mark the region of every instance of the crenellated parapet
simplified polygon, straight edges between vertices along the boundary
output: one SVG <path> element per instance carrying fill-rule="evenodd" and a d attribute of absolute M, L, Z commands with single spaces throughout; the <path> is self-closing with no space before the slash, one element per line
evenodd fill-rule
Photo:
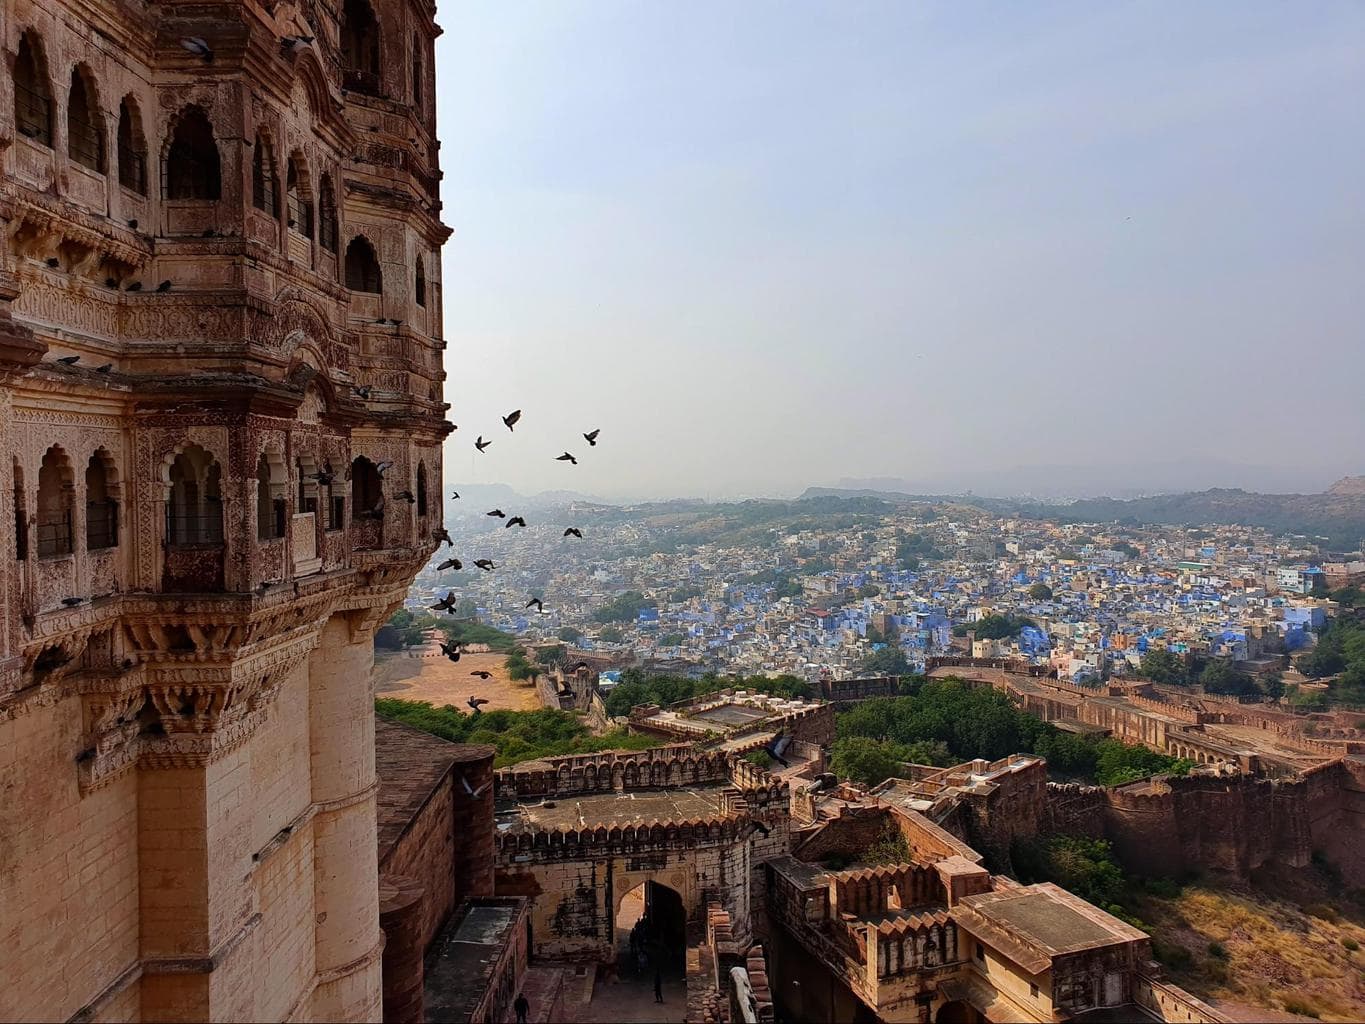
<path fill-rule="evenodd" d="M 589 859 L 602 856 L 639 856 L 733 844 L 745 838 L 752 829 L 752 824 L 744 816 L 716 816 L 704 819 L 624 824 L 610 823 L 576 829 L 545 828 L 504 832 L 496 838 L 499 864 L 520 864 L 528 861 Z"/>

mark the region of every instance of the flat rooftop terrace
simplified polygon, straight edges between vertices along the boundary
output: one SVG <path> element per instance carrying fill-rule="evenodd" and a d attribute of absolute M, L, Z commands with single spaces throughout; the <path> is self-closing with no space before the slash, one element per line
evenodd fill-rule
<path fill-rule="evenodd" d="M 708 709 L 689 716 L 693 719 L 730 727 L 740 727 L 772 716 L 773 712 L 763 709 L 740 705 L 727 704 Z"/>
<path fill-rule="evenodd" d="M 462 918 L 448 927 L 436 941 L 426 960 L 424 987 L 425 1011 L 428 1020 L 453 1021 L 468 1020 L 487 990 L 489 979 L 510 938 L 522 908 L 519 899 L 500 901 L 486 901 L 470 905 Z"/>
<path fill-rule="evenodd" d="M 497 815 L 498 827 L 531 830 L 575 829 L 615 824 L 624 825 L 671 821 L 679 822 L 717 817 L 721 812 L 721 787 L 696 787 L 574 795 L 551 801 L 521 802 L 499 809 Z"/>
<path fill-rule="evenodd" d="M 1001 889 L 966 898 L 960 903 L 968 930 L 973 932 L 978 924 L 985 924 L 987 942 L 997 935 L 1025 944 L 1030 951 L 1045 958 L 1144 939 L 1144 933 L 1052 884 L 1046 883 L 1013 889 Z"/>

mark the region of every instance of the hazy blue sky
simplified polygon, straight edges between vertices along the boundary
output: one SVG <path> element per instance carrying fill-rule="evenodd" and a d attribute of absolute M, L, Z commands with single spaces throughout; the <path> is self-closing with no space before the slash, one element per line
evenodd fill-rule
<path fill-rule="evenodd" d="M 456 228 L 444 258 L 447 396 L 459 427 L 447 452 L 448 481 L 505 482 L 525 491 L 565 487 L 608 496 L 782 494 L 848 477 L 894 476 L 924 483 L 1015 491 L 1035 466 L 1040 490 L 1109 488 L 1132 465 L 1137 486 L 1196 483 L 1315 489 L 1365 467 L 1365 2 L 1085 3 L 515 2 L 442 2 L 437 57 L 446 221 Z M 526 416 L 510 438 L 497 415 L 520 405 Z M 590 451 L 578 433 L 601 426 L 601 446 Z M 552 460 L 566 447 L 583 458 L 576 468 Z M 483 457 L 471 448 L 478 432 L 496 442 Z"/>

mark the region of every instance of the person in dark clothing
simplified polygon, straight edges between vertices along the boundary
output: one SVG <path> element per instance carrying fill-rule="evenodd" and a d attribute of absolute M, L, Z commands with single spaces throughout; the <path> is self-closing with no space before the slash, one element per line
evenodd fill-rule
<path fill-rule="evenodd" d="M 529 1011 L 529 1003 L 524 994 L 519 993 L 518 997 L 514 1002 L 514 1008 L 516 1015 L 517 1024 L 527 1024 Z"/>
<path fill-rule="evenodd" d="M 662 979 L 660 971 L 656 970 L 654 982 L 655 1003 L 664 1003 L 662 991 Z"/>

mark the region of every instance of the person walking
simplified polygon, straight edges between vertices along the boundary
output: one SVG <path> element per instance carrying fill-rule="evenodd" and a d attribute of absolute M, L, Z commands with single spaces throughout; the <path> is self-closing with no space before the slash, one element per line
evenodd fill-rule
<path fill-rule="evenodd" d="M 528 1024 L 529 1003 L 524 994 L 525 993 L 519 993 L 517 998 L 514 1002 L 514 1008 L 516 1015 L 517 1024 Z"/>
<path fill-rule="evenodd" d="M 655 1002 L 661 1004 L 664 1002 L 662 990 L 662 981 L 661 972 L 656 969 L 654 980 L 654 986 Z"/>

